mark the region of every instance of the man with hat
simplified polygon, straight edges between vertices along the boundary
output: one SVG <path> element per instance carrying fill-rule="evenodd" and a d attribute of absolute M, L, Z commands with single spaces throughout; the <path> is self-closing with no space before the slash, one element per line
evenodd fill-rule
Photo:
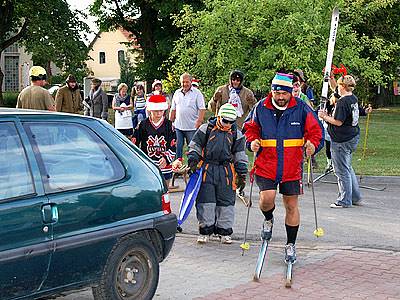
<path fill-rule="evenodd" d="M 107 121 L 108 115 L 108 98 L 106 94 L 101 87 L 102 81 L 97 78 L 93 78 L 91 82 L 91 89 L 87 98 L 83 101 L 84 107 L 84 115 L 103 119 Z"/>
<path fill-rule="evenodd" d="M 66 80 L 66 85 L 62 87 L 58 90 L 55 98 L 56 106 L 56 111 L 60 112 L 73 113 L 78 114 L 80 110 L 80 107 L 82 100 L 79 87 L 74 76 L 71 74 L 69 74 Z"/>
<path fill-rule="evenodd" d="M 196 201 L 197 217 L 199 224 L 199 236 L 197 240 L 198 243 L 207 243 L 210 235 L 214 234 L 218 236 L 223 244 L 232 244 L 231 234 L 233 233 L 234 215 L 235 193 L 235 177 L 237 173 L 245 180 L 247 169 L 248 160 L 245 150 L 245 139 L 243 135 L 236 125 L 237 112 L 234 106 L 228 103 L 220 107 L 217 117 L 209 119 L 208 124 L 204 124 L 199 127 L 189 145 L 188 165 L 192 172 L 200 165 L 203 169 L 202 183 Z"/>
<path fill-rule="evenodd" d="M 31 82 L 31 85 L 23 89 L 18 96 L 17 101 L 16 108 L 30 109 L 41 110 L 47 110 L 54 111 L 54 101 L 52 97 L 47 90 L 42 87 L 46 85 L 47 76 L 46 71 L 43 67 L 38 66 L 34 66 L 30 69 L 29 74 Z"/>
<path fill-rule="evenodd" d="M 246 140 L 248 149 L 257 153 L 254 165 L 255 179 L 260 191 L 259 207 L 265 218 L 261 232 L 261 238 L 267 240 L 271 239 L 274 220 L 273 216 L 277 188 L 279 185 L 279 191 L 283 196 L 283 201 L 286 211 L 285 224 L 287 236 L 287 242 L 285 248 L 285 261 L 296 262 L 295 244 L 299 227 L 300 217 L 298 206 L 298 195 L 302 194 L 302 169 L 304 148 L 307 157 L 319 151 L 323 146 L 324 133 L 323 128 L 316 115 L 307 104 L 292 96 L 293 80 L 293 75 L 282 73 L 277 73 L 272 81 L 272 92 L 265 98 L 258 102 L 249 115 L 244 125 Z"/>
<path fill-rule="evenodd" d="M 255 104 L 257 102 L 252 91 L 244 86 L 243 85 L 244 77 L 244 73 L 239 70 L 235 70 L 230 73 L 229 79 L 229 83 L 221 86 L 217 88 L 213 96 L 208 104 L 208 110 L 214 113 L 217 113 L 219 109 L 223 104 L 227 103 L 231 103 L 235 108 L 237 112 L 238 119 L 237 120 L 237 125 L 239 129 L 242 129 L 243 124 L 248 114 Z"/>

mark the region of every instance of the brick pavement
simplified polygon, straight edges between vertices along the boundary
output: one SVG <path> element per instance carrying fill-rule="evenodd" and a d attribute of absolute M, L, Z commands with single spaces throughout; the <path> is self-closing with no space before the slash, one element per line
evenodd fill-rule
<path fill-rule="evenodd" d="M 260 283 L 255 283 L 251 281 L 253 274 L 258 250 L 260 243 L 252 243 L 250 249 L 245 255 L 241 257 L 240 241 L 236 241 L 231 245 L 223 245 L 215 241 L 205 245 L 199 245 L 195 243 L 196 236 L 179 233 L 172 252 L 160 266 L 160 281 L 154 300 L 197 299 L 228 299 L 232 300 L 241 299 L 316 299 L 320 300 L 329 299 L 400 299 L 400 252 L 355 248 L 341 248 L 329 246 L 310 247 L 306 244 L 298 243 L 298 262 L 294 267 L 294 281 L 291 289 L 285 289 L 283 282 L 284 265 L 283 260 L 283 245 L 278 241 L 272 241 L 270 247 Z M 90 290 L 85 290 L 63 297 L 56 298 L 60 300 L 91 300 L 93 297 Z"/>
<path fill-rule="evenodd" d="M 267 278 L 261 279 L 259 283 L 253 282 L 238 285 L 233 288 L 227 289 L 194 299 L 220 300 L 219 299 L 242 300 L 250 298 L 254 300 L 260 299 L 305 299 L 309 300 L 316 299 L 346 299 L 350 300 L 363 299 L 379 300 L 384 299 L 400 299 L 400 253 L 381 251 L 376 252 L 360 250 L 342 250 L 332 256 L 299 268 L 295 267 L 292 288 L 285 288 L 283 284 L 283 275 L 274 275 Z"/>

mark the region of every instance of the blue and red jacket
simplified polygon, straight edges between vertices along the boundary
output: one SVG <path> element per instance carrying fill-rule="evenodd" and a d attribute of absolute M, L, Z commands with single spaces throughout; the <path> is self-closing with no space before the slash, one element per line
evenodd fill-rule
<path fill-rule="evenodd" d="M 298 180 L 302 179 L 303 151 L 303 146 L 308 139 L 315 147 L 315 153 L 322 149 L 324 138 L 324 130 L 316 115 L 309 106 L 298 98 L 292 96 L 287 107 L 278 121 L 276 117 L 275 109 L 272 103 L 272 93 L 257 103 L 248 116 L 244 125 L 244 132 L 248 147 L 253 140 L 258 139 L 261 141 L 261 147 L 257 155 L 255 166 L 255 174 L 259 176 L 273 180 L 277 183 Z"/>

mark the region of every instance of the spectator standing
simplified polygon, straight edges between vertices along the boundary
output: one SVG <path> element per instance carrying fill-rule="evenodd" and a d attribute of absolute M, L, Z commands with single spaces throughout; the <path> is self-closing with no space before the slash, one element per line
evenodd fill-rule
<path fill-rule="evenodd" d="M 31 82 L 31 85 L 23 89 L 18 96 L 17 101 L 16 108 L 43 110 L 55 111 L 54 102 L 53 98 L 47 90 L 42 87 L 46 85 L 47 76 L 46 71 L 43 67 L 38 66 L 34 66 L 30 69 L 29 74 Z"/>
<path fill-rule="evenodd" d="M 195 132 L 199 128 L 203 121 L 206 109 L 205 108 L 204 97 L 200 90 L 192 87 L 192 76 L 188 73 L 183 73 L 180 77 L 181 88 L 175 91 L 172 100 L 170 115 L 170 120 L 173 122 L 176 129 L 177 141 L 177 150 L 176 154 L 177 158 L 181 159 L 183 154 L 184 139 L 188 146 Z"/>
<path fill-rule="evenodd" d="M 66 85 L 62 87 L 57 91 L 55 99 L 56 105 L 56 111 L 70 113 L 79 114 L 81 107 L 82 100 L 79 87 L 74 76 L 71 73 L 66 80 Z"/>
<path fill-rule="evenodd" d="M 115 112 L 115 128 L 128 138 L 133 135 L 133 130 L 132 115 L 131 110 L 133 106 L 130 95 L 126 92 L 128 91 L 128 86 L 124 83 L 118 84 L 118 93 L 114 95 L 112 103 L 112 107 Z"/>
<path fill-rule="evenodd" d="M 133 97 L 134 115 L 132 121 L 133 119 L 133 128 L 136 129 L 141 121 L 145 119 L 147 117 L 146 110 L 146 97 L 145 93 L 144 86 L 140 84 L 137 84 L 133 90 Z"/>
<path fill-rule="evenodd" d="M 351 163 L 353 153 L 356 149 L 360 138 L 360 129 L 358 124 L 359 114 L 358 99 L 353 93 L 356 83 L 354 79 L 351 75 L 347 75 L 340 78 L 337 82 L 339 98 L 330 117 L 326 111 L 320 110 L 318 114 L 321 119 L 328 123 L 328 131 L 331 138 L 331 151 L 333 168 L 338 180 L 339 195 L 336 202 L 330 205 L 331 208 L 347 208 L 353 205 L 359 205 L 361 200 L 361 196 L 358 182 Z"/>
<path fill-rule="evenodd" d="M 108 98 L 106 94 L 101 87 L 102 82 L 99 78 L 94 78 L 91 82 L 91 89 L 88 96 L 84 102 L 84 116 L 90 116 L 103 119 L 104 120 L 108 120 Z"/>
<path fill-rule="evenodd" d="M 208 110 L 214 113 L 218 112 L 219 108 L 226 103 L 230 103 L 236 108 L 238 117 L 237 122 L 238 129 L 242 129 L 243 124 L 248 114 L 255 104 L 257 102 L 252 91 L 243 85 L 244 77 L 244 73 L 239 70 L 235 70 L 230 73 L 229 78 L 229 83 L 224 85 L 217 88 L 213 96 L 208 104 Z"/>

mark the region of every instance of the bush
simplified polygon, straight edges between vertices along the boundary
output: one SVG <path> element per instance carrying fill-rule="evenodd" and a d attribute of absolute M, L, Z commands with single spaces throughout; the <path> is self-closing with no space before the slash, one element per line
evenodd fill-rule
<path fill-rule="evenodd" d="M 19 94 L 18 92 L 4 92 L 3 95 L 4 106 L 6 107 L 10 107 L 14 108 L 16 107 L 17 99 L 17 98 Z"/>

